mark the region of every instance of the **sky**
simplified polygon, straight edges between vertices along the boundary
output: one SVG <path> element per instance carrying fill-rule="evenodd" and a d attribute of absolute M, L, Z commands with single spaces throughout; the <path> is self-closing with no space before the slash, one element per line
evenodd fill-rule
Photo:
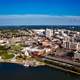
<path fill-rule="evenodd" d="M 75 24 L 80 25 L 80 0 L 0 0 L 0 25 L 21 25 L 19 24 L 24 25 L 28 24 L 33 25 L 42 25 L 47 24 L 45 25 L 61 24 L 74 25 L 72 24 L 77 25 Z"/>
<path fill-rule="evenodd" d="M 78 16 L 80 16 L 80 0 L 0 0 L 0 15 L 4 15 L 19 14 L 39 14 L 54 15 L 70 15 L 75 16 L 73 15 Z"/>

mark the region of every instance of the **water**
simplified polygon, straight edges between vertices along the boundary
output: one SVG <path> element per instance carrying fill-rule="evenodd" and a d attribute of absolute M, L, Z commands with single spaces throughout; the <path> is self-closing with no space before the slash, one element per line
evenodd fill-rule
<path fill-rule="evenodd" d="M 77 75 L 66 72 L 53 68 L 51 68 L 47 66 L 41 66 L 33 68 L 34 67 L 26 68 L 24 66 L 16 64 L 2 63 L 0 63 L 0 80 L 80 80 L 80 76 L 77 76 Z"/>

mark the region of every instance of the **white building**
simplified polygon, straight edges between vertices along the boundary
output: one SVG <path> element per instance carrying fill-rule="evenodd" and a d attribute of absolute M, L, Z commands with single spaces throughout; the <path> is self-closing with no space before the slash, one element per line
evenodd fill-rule
<path fill-rule="evenodd" d="M 63 41 L 63 47 L 69 49 L 70 47 L 70 46 L 69 42 Z"/>
<path fill-rule="evenodd" d="M 39 35 L 44 35 L 43 32 L 45 32 L 45 29 L 33 29 L 33 31 L 37 33 Z"/>
<path fill-rule="evenodd" d="M 80 51 L 80 43 L 77 43 L 76 48 L 77 51 Z"/>
<path fill-rule="evenodd" d="M 53 36 L 53 29 L 46 29 L 46 37 L 47 37 L 51 38 L 49 37 Z"/>
<path fill-rule="evenodd" d="M 28 52 L 28 51 L 30 48 L 28 46 L 26 49 L 25 47 L 22 51 L 22 53 L 23 51 L 26 56 L 30 56 Z"/>
<path fill-rule="evenodd" d="M 80 52 L 76 51 L 74 57 L 74 59 L 79 59 L 80 61 Z"/>

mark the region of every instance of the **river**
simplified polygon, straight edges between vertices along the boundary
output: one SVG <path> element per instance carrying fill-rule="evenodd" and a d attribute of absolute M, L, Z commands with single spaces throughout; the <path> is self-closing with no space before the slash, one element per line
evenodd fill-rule
<path fill-rule="evenodd" d="M 57 69 L 46 66 L 41 66 L 33 68 L 34 67 L 25 68 L 24 66 L 16 64 L 6 63 L 0 63 L 0 80 L 80 80 L 80 76 L 67 72 L 62 71 Z"/>

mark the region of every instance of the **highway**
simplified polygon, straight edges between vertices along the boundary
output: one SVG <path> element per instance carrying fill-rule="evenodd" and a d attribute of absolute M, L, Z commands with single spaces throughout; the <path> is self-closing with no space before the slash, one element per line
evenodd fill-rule
<path fill-rule="evenodd" d="M 57 61 L 64 63 L 65 63 L 79 67 L 80 67 L 80 63 L 76 62 L 66 59 L 59 58 L 55 57 L 47 56 L 43 59 L 47 59 Z"/>
<path fill-rule="evenodd" d="M 75 62 L 68 60 L 54 57 L 49 56 L 45 56 L 45 57 L 40 58 L 42 57 L 35 57 L 36 59 L 43 62 L 48 66 L 56 68 L 67 72 L 73 73 L 77 75 L 80 75 L 80 63 Z"/>

